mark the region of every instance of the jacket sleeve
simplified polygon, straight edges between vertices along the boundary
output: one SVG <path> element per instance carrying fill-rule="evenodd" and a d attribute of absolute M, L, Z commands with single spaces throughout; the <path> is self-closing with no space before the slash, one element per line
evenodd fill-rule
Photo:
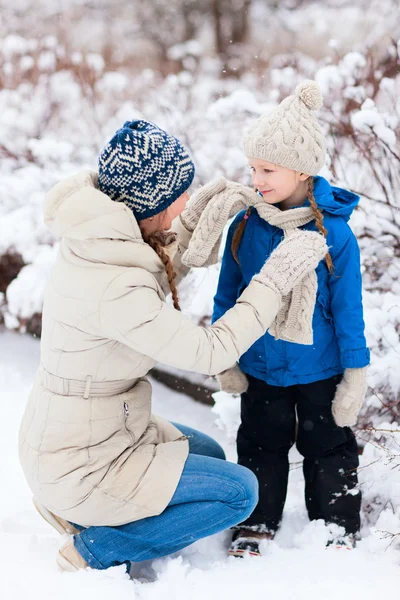
<path fill-rule="evenodd" d="M 329 276 L 329 283 L 331 303 L 331 311 L 340 352 L 341 364 L 343 368 L 361 368 L 367 366 L 370 361 L 370 353 L 366 343 L 364 332 L 365 326 L 363 316 L 362 293 L 362 282 L 360 264 L 360 253 L 356 238 L 347 224 L 338 252 L 332 254 L 333 263 L 335 268 L 333 274 Z"/>
<path fill-rule="evenodd" d="M 243 284 L 243 277 L 239 266 L 234 259 L 231 249 L 232 239 L 237 226 L 239 222 L 243 217 L 243 213 L 240 213 L 240 220 L 238 215 L 230 226 L 228 233 L 221 266 L 217 289 L 214 299 L 214 304 L 212 318 L 212 324 L 227 312 L 231 307 L 235 305 L 236 301 L 240 294 L 239 290 Z"/>
<path fill-rule="evenodd" d="M 176 368 L 211 375 L 217 374 L 232 366 L 247 349 L 260 337 L 264 334 L 280 308 L 281 300 L 271 289 L 256 281 L 252 281 L 232 308 L 210 327 L 197 326 L 181 313 L 161 299 L 158 294 L 156 280 L 148 273 L 141 269 L 135 269 L 134 284 L 130 283 L 133 278 L 133 273 L 125 273 L 116 278 L 105 293 L 100 306 L 100 314 L 102 330 L 106 336 L 119 342 L 155 360 Z"/>

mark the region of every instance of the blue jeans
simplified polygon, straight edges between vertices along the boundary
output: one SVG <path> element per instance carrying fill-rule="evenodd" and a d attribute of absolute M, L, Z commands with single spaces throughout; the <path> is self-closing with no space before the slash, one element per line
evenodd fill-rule
<path fill-rule="evenodd" d="M 176 490 L 167 508 L 159 515 L 143 519 L 117 527 L 89 527 L 74 536 L 75 548 L 92 568 L 103 569 L 120 564 L 155 559 L 178 551 L 200 539 L 217 533 L 241 522 L 250 516 L 258 502 L 258 483 L 254 474 L 245 467 L 226 461 L 224 452 L 220 445 L 210 437 L 194 429 L 174 423 L 189 439 L 189 455 Z"/>

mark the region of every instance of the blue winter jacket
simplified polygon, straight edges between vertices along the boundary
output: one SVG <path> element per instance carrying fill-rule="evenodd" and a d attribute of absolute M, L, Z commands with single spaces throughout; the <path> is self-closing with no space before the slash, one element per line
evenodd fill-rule
<path fill-rule="evenodd" d="M 317 204 L 323 212 L 325 226 L 328 232 L 327 241 L 335 269 L 331 276 L 325 261 L 321 261 L 316 270 L 318 281 L 317 299 L 313 316 L 313 345 L 302 345 L 275 339 L 267 332 L 240 358 L 239 365 L 244 372 L 273 385 L 285 387 L 296 384 L 303 384 L 328 378 L 341 373 L 347 368 L 358 368 L 368 366 L 370 358 L 364 334 L 359 248 L 356 239 L 347 222 L 359 199 L 356 195 L 343 189 L 331 186 L 323 177 L 315 177 L 314 194 Z M 238 252 L 240 266 L 235 262 L 231 250 L 232 237 L 237 226 L 243 219 L 244 211 L 238 214 L 229 229 L 217 291 L 214 300 L 213 323 L 232 307 L 253 276 L 259 272 L 267 258 L 282 239 L 283 231 L 259 217 L 257 211 L 253 209 L 247 223 Z M 305 225 L 301 229 L 318 230 L 313 221 Z"/>

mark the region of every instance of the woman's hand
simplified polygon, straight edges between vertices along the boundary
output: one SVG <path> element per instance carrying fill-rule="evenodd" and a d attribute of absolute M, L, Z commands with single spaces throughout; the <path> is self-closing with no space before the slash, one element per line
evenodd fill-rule
<path fill-rule="evenodd" d="M 258 274 L 253 277 L 253 280 L 257 281 L 269 287 L 282 296 L 286 296 L 306 275 L 314 270 L 327 253 L 328 249 L 325 239 L 320 233 L 309 231 L 294 229 L 284 239 L 279 245 L 271 254 Z"/>
<path fill-rule="evenodd" d="M 352 426 L 356 424 L 358 416 L 365 398 L 367 390 L 367 381 L 366 377 L 367 371 L 367 367 L 362 368 L 347 368 L 344 372 L 342 381 L 338 384 L 332 406 L 332 413 L 336 424 L 341 427 Z"/>
<path fill-rule="evenodd" d="M 182 222 L 188 231 L 193 232 L 195 229 L 203 212 L 211 199 L 226 188 L 227 181 L 223 176 L 217 180 L 208 183 L 197 190 L 191 197 L 186 207 L 181 215 Z"/>
<path fill-rule="evenodd" d="M 189 215 L 191 226 L 196 222 L 195 228 L 187 250 L 181 259 L 183 263 L 191 267 L 199 267 L 208 266 L 217 262 L 219 248 L 224 228 L 229 219 L 248 206 L 261 201 L 260 196 L 250 189 L 240 184 L 222 178 L 213 184 L 209 184 L 194 195 L 194 205 L 185 210 L 181 217 L 184 226 Z"/>

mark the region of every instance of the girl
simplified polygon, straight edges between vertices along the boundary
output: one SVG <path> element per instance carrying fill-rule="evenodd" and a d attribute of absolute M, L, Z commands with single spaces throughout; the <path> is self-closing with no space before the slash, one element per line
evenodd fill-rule
<path fill-rule="evenodd" d="M 360 526 L 360 494 L 357 485 L 358 450 L 354 435 L 349 426 L 354 425 L 366 392 L 366 368 L 369 363 L 369 354 L 364 335 L 359 249 L 355 238 L 347 222 L 359 199 L 355 194 L 330 185 L 327 180 L 316 175 L 324 163 L 326 150 L 322 131 L 313 112 L 323 104 L 320 90 L 315 82 L 305 81 L 270 114 L 261 116 L 253 125 L 245 137 L 244 148 L 251 169 L 252 181 L 259 194 L 259 203 L 238 214 L 229 230 L 214 307 L 213 322 L 221 318 L 234 304 L 251 279 L 285 234 L 298 226 L 301 230 L 320 231 L 327 238 L 329 253 L 316 269 L 318 288 L 313 288 L 311 279 L 296 296 L 292 292 L 291 305 L 283 314 L 287 320 L 282 324 L 279 314 L 272 328 L 239 358 L 239 366 L 222 374 L 219 379 L 223 389 L 241 394 L 241 423 L 237 437 L 238 463 L 254 471 L 259 483 L 259 501 L 253 513 L 235 531 L 230 554 L 241 555 L 247 550 L 259 555 L 259 540 L 273 538 L 279 527 L 286 498 L 289 468 L 288 453 L 295 441 L 304 458 L 305 498 L 310 519 L 324 519 L 327 524 L 338 524 L 344 528 L 345 536 L 330 541 L 352 547 Z"/>
<path fill-rule="evenodd" d="M 264 333 L 279 310 L 281 298 L 309 272 L 313 271 L 327 249 L 320 234 L 302 233 L 294 240 L 284 242 L 223 318 L 210 327 L 194 326 L 179 310 L 175 273 L 184 274 L 181 258 L 200 217 L 215 191 L 215 185 L 205 186 L 185 208 L 194 172 L 193 164 L 181 142 L 148 121 L 125 122 L 99 156 L 99 173 L 83 172 L 56 185 L 45 198 L 44 215 L 48 228 L 61 238 L 60 249 L 45 292 L 40 365 L 21 425 L 19 445 L 21 463 L 39 513 L 60 532 L 75 533 L 59 552 L 57 562 L 62 569 L 72 571 L 89 566 L 97 569 L 164 556 L 248 518 L 257 503 L 257 480 L 248 469 L 225 461 L 223 449 L 209 437 L 151 414 L 151 385 L 146 376 L 158 359 L 168 365 L 197 372 L 215 374 L 227 368 Z M 176 224 L 179 239 L 169 231 L 173 219 L 183 214 Z M 166 304 L 165 295 L 171 290 L 175 307 Z M 289 257 L 295 268 L 288 271 L 285 265 Z M 240 323 L 249 323 L 245 331 Z"/>

